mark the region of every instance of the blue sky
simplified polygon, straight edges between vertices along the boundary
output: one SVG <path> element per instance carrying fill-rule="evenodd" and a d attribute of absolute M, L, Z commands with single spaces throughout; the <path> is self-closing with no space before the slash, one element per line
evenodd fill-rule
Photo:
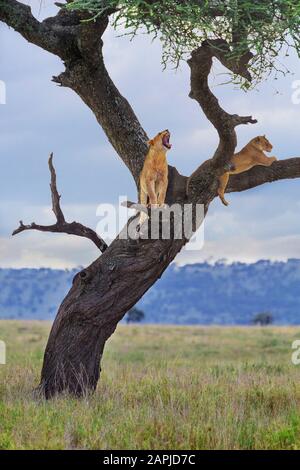
<path fill-rule="evenodd" d="M 59 59 L 28 43 L 10 28 L 0 25 L 0 79 L 5 81 L 7 90 L 7 104 L 0 106 L 0 157 L 1 161 L 0 186 L 0 267 L 72 267 L 89 263 L 99 254 L 90 241 L 74 237 L 30 232 L 11 238 L 10 234 L 21 218 L 26 222 L 50 223 L 53 219 L 50 208 L 49 179 L 47 163 L 48 154 L 53 150 L 64 212 L 67 218 L 85 223 L 95 228 L 99 220 L 95 212 L 100 203 L 117 203 L 119 195 L 125 195 L 136 201 L 136 192 L 131 176 L 110 145 L 91 112 L 71 90 L 58 87 L 51 82 L 51 77 L 64 69 Z M 217 135 L 195 101 L 189 99 L 189 70 L 185 62 L 176 73 L 172 68 L 162 71 L 160 43 L 142 35 L 131 41 L 109 28 L 104 37 L 104 55 L 108 70 L 121 92 L 129 100 L 150 137 L 166 127 L 171 130 L 173 147 L 168 154 L 169 161 L 183 174 L 188 175 L 203 161 L 211 156 L 217 144 Z M 227 209 L 217 200 L 212 204 L 204 228 L 205 242 L 201 251 L 183 251 L 175 261 L 181 263 L 223 259 L 252 262 L 260 258 L 281 259 L 300 256 L 300 180 L 291 180 L 267 185 L 239 194 L 227 195 L 231 203 Z M 292 104 L 292 82 L 300 79 L 300 61 L 293 54 L 284 61 L 293 74 L 276 81 L 269 80 L 257 89 L 246 94 L 230 85 L 217 85 L 227 80 L 222 69 L 216 65 L 210 84 L 227 111 L 242 114 L 252 114 L 259 121 L 257 125 L 238 128 L 239 148 L 256 135 L 265 133 L 274 145 L 273 154 L 282 159 L 300 155 L 299 132 L 300 105 Z M 39 0 L 31 0 L 36 15 L 40 18 L 56 11 L 52 1 L 44 1 L 41 8 Z"/>

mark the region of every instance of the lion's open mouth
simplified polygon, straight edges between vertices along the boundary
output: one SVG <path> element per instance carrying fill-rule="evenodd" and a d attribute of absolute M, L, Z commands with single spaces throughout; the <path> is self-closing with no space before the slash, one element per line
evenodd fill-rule
<path fill-rule="evenodd" d="M 163 136 L 162 141 L 163 145 L 167 148 L 169 149 L 173 146 L 170 143 L 170 134 L 167 134 Z"/>

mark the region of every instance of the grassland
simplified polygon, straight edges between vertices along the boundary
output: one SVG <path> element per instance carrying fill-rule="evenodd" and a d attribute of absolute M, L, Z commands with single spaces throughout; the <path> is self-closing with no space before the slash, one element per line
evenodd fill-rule
<path fill-rule="evenodd" d="M 300 367 L 291 364 L 291 342 L 300 338 L 300 328 L 254 327 L 246 328 L 143 326 L 120 326 L 107 345 L 102 365 L 103 371 L 96 395 L 80 400 L 63 397 L 47 402 L 36 400 L 31 391 L 38 382 L 44 349 L 50 325 L 43 322 L 26 322 L 0 321 L 0 338 L 7 344 L 7 365 L 0 365 L 0 449 L 68 449 L 73 448 L 96 449 L 300 449 Z"/>

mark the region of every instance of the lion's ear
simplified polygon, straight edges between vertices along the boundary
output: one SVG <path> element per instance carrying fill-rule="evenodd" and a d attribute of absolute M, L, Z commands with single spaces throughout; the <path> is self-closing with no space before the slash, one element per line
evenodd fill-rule
<path fill-rule="evenodd" d="M 147 141 L 147 143 L 149 146 L 154 145 L 154 141 L 155 140 L 151 139 Z"/>
<path fill-rule="evenodd" d="M 259 136 L 255 138 L 255 141 L 256 143 L 260 143 L 260 136 Z"/>

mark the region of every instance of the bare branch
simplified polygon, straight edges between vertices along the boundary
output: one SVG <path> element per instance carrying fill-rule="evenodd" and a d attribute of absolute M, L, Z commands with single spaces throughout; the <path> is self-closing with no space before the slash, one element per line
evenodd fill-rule
<path fill-rule="evenodd" d="M 136 210 L 139 214 L 139 212 L 143 212 L 147 214 L 148 215 L 150 208 L 142 204 L 130 201 L 124 201 L 120 204 L 124 207 Z"/>
<path fill-rule="evenodd" d="M 57 232 L 57 224 L 55 224 L 48 226 L 44 226 L 38 225 L 33 222 L 30 224 L 25 225 L 21 219 L 19 222 L 19 227 L 12 232 L 12 236 L 16 235 L 24 231 L 29 230 L 35 230 L 44 231 Z"/>
<path fill-rule="evenodd" d="M 61 233 L 65 233 L 90 239 L 99 249 L 103 253 L 108 247 L 104 240 L 98 236 L 96 232 L 90 228 L 85 226 L 80 223 L 74 221 L 70 223 L 66 221 L 60 206 L 60 196 L 57 189 L 56 180 L 56 173 L 53 164 L 53 153 L 51 153 L 49 159 L 49 168 L 51 175 L 51 183 L 50 183 L 52 202 L 52 209 L 56 217 L 57 223 L 50 225 L 39 225 L 34 222 L 26 226 L 21 220 L 20 225 L 12 234 L 13 236 L 27 230 L 35 230 L 44 232 Z"/>
<path fill-rule="evenodd" d="M 263 184 L 285 179 L 289 179 L 300 178 L 300 158 L 289 158 L 291 159 L 282 160 L 275 162 L 269 167 L 258 166 L 246 172 L 237 175 L 233 175 L 230 177 L 226 192 L 238 192 L 247 190 Z"/>
<path fill-rule="evenodd" d="M 219 144 L 213 158 L 204 163 L 194 171 L 192 175 L 188 178 L 187 189 L 188 198 L 194 202 L 208 203 L 213 199 L 216 191 L 218 179 L 220 175 L 224 174 L 233 155 L 237 144 L 237 138 L 235 127 L 242 124 L 255 124 L 257 121 L 250 116 L 240 116 L 236 114 L 230 114 L 221 107 L 218 100 L 209 88 L 208 79 L 213 63 L 213 57 L 215 57 L 224 65 L 232 71 L 250 80 L 247 69 L 247 65 L 253 55 L 247 52 L 239 61 L 228 60 L 228 53 L 230 46 L 223 40 L 208 40 L 203 42 L 199 48 L 193 51 L 191 57 L 188 61 L 191 71 L 191 90 L 189 96 L 197 101 L 207 117 L 217 130 L 219 137 Z"/>
<path fill-rule="evenodd" d="M 188 61 L 191 71 L 191 91 L 189 96 L 198 102 L 207 117 L 215 127 L 219 135 L 220 142 L 213 158 L 213 162 L 216 168 L 222 171 L 234 152 L 237 142 L 235 127 L 241 124 L 256 123 L 257 121 L 250 116 L 241 117 L 236 114 L 232 115 L 226 112 L 220 105 L 217 99 L 211 91 L 208 84 L 208 77 L 212 67 L 213 57 L 218 58 L 227 68 L 245 77 L 252 78 L 247 75 L 247 66 L 246 61 L 251 59 L 250 54 L 243 63 L 230 60 L 227 57 L 229 46 L 224 40 L 212 40 L 210 41 L 204 41 L 202 45 L 192 53 L 191 57 Z"/>
<path fill-rule="evenodd" d="M 63 58 L 67 57 L 65 53 L 70 44 L 70 35 L 66 26 L 62 27 L 58 21 L 60 14 L 53 18 L 39 22 L 32 14 L 30 6 L 26 5 L 15 0 L 0 0 L 0 20 L 17 31 L 28 41 L 50 52 Z"/>
<path fill-rule="evenodd" d="M 0 20 L 12 27 L 24 37 L 28 41 L 58 56 L 66 62 L 72 61 L 85 56 L 85 59 L 92 61 L 97 57 L 97 52 L 102 43 L 100 39 L 108 24 L 108 17 L 114 10 L 106 10 L 106 14 L 100 15 L 95 21 L 87 22 L 81 21 L 90 17 L 88 12 L 69 11 L 65 8 L 61 8 L 55 16 L 47 18 L 40 23 L 33 15 L 30 6 L 26 5 L 15 0 L 0 0 Z M 57 3 L 58 7 L 63 7 L 64 4 Z"/>
<path fill-rule="evenodd" d="M 51 181 L 50 185 L 52 201 L 52 209 L 56 217 L 58 223 L 65 223 L 65 219 L 62 211 L 60 205 L 60 197 L 61 197 L 58 192 L 56 182 L 56 173 L 53 164 L 53 153 L 51 153 L 49 159 L 48 163 L 51 176 Z"/>

